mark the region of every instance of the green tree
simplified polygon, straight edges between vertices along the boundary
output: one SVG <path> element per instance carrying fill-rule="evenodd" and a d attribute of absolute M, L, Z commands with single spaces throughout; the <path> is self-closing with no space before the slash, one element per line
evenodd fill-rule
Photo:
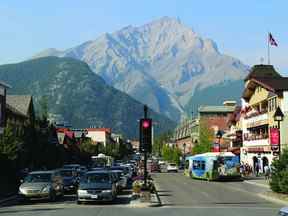
<path fill-rule="evenodd" d="M 213 130 L 210 128 L 209 127 L 206 122 L 202 121 L 201 123 L 200 121 L 200 126 L 199 143 L 192 149 L 193 154 L 197 154 L 209 152 L 211 151 L 212 143 L 213 143 L 214 135 Z"/>
<path fill-rule="evenodd" d="M 81 143 L 79 147 L 81 152 L 90 154 L 91 155 L 97 155 L 99 150 L 98 151 L 98 146 L 94 144 L 93 144 L 91 139 L 85 138 Z"/>
<path fill-rule="evenodd" d="M 172 132 L 168 131 L 168 132 L 163 133 L 158 136 L 155 139 L 154 137 L 154 142 L 152 148 L 153 155 L 154 154 L 160 156 L 161 156 L 161 151 L 164 145 L 168 143 L 170 140 L 172 136 Z"/>
<path fill-rule="evenodd" d="M 287 194 L 288 192 L 288 150 L 286 149 L 284 149 L 284 150 L 281 155 L 280 155 L 278 160 L 274 160 L 272 163 L 272 174 L 270 184 L 271 190 L 275 192 L 278 192 Z"/>
<path fill-rule="evenodd" d="M 13 129 L 9 123 L 5 128 L 3 133 L 0 138 L 0 154 L 1 154 L 5 157 L 10 160 L 14 160 L 17 159 L 20 146 L 21 143 L 19 138 L 13 133 Z"/>
<path fill-rule="evenodd" d="M 44 95 L 43 97 L 42 95 L 39 101 L 40 110 L 41 114 L 40 112 L 40 117 L 43 119 L 48 119 L 48 96 Z"/>

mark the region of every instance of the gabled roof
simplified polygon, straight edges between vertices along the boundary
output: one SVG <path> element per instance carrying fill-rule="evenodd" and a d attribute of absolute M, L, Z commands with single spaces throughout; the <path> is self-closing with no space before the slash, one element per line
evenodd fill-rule
<path fill-rule="evenodd" d="M 30 95 L 7 95 L 6 98 L 6 104 L 10 105 L 11 106 L 17 110 L 21 113 L 26 116 L 28 116 L 29 112 L 29 108 L 30 104 L 32 101 L 32 96 Z"/>
<path fill-rule="evenodd" d="M 229 113 L 234 111 L 235 107 L 236 106 L 218 106 L 204 105 L 206 106 L 201 106 L 198 108 L 198 112 L 201 113 Z"/>
<path fill-rule="evenodd" d="M 280 92 L 288 90 L 288 77 L 279 77 L 277 78 L 253 78 L 250 80 L 243 93 L 242 96 L 245 100 L 247 100 L 251 97 L 254 92 L 256 87 L 259 86 L 261 86 L 269 91 L 269 96 L 267 97 L 271 97 Z"/>
<path fill-rule="evenodd" d="M 281 76 L 274 68 L 272 65 L 266 65 L 260 64 L 262 65 L 255 65 L 251 68 L 250 72 L 244 80 L 246 81 L 251 79 L 254 78 L 280 78 Z"/>
<path fill-rule="evenodd" d="M 6 103 L 6 109 L 13 113 L 15 115 L 20 116 L 24 118 L 27 118 L 27 116 L 17 110 L 17 109 L 10 105 Z"/>

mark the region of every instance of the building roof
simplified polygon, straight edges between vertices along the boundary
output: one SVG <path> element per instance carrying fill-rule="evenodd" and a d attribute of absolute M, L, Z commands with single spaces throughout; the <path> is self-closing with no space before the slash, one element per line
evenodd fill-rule
<path fill-rule="evenodd" d="M 28 116 L 29 111 L 29 107 L 32 100 L 32 96 L 30 95 L 7 95 L 6 98 L 6 104 L 7 104 L 14 108 L 24 115 L 27 116 Z"/>
<path fill-rule="evenodd" d="M 88 132 L 97 131 L 101 131 L 109 133 L 111 133 L 111 128 L 88 128 L 86 129 Z"/>
<path fill-rule="evenodd" d="M 246 81 L 251 79 L 254 78 L 278 78 L 282 76 L 274 69 L 273 65 L 266 65 L 260 64 L 262 65 L 255 65 L 251 68 L 250 72 L 244 80 Z"/>
<path fill-rule="evenodd" d="M 198 108 L 198 112 L 201 113 L 227 113 L 234 112 L 235 106 L 220 106 L 204 105 L 206 106 L 201 106 Z"/>
<path fill-rule="evenodd" d="M 247 100 L 251 97 L 254 92 L 254 91 L 257 86 L 261 86 L 269 91 L 269 97 L 271 97 L 278 93 L 278 92 L 287 91 L 288 89 L 288 77 L 279 77 L 277 78 L 252 78 L 246 87 L 243 92 L 242 97 Z M 271 95 L 270 93 L 271 91 Z"/>
<path fill-rule="evenodd" d="M 0 81 L 0 86 L 2 86 L 6 88 L 10 88 L 12 87 L 8 84 L 2 81 Z"/>
<path fill-rule="evenodd" d="M 27 118 L 27 116 L 20 112 L 15 108 L 12 106 L 8 104 L 6 104 L 6 109 L 13 113 L 15 115 L 20 116 L 24 118 Z"/>

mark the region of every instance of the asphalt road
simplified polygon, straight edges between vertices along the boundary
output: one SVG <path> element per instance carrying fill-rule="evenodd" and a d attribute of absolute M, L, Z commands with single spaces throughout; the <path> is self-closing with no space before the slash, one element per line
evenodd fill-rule
<path fill-rule="evenodd" d="M 130 205 L 129 192 L 124 193 L 113 203 L 93 203 L 85 205 L 78 205 L 76 204 L 74 195 L 69 195 L 54 203 L 50 203 L 45 201 L 23 204 L 16 202 L 4 207 L 0 208 L 0 216 L 10 215 L 29 216 L 33 215 L 54 216 L 74 216 L 79 215 L 84 216 L 88 215 L 103 216 L 140 216 L 144 215 L 163 216 L 173 215 L 177 216 L 181 215 L 198 216 L 210 215 L 217 216 L 244 216 L 267 216 L 276 215 L 281 206 L 260 198 L 255 194 L 267 190 L 241 182 L 209 182 L 189 179 L 181 174 L 173 174 L 162 173 L 160 174 L 153 174 L 153 177 L 156 181 L 159 188 L 159 193 L 164 206 L 151 208 L 135 208 Z"/>

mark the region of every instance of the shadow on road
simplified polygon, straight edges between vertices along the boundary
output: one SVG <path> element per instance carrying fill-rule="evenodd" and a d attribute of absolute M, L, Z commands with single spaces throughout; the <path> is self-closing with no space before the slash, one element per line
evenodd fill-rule
<path fill-rule="evenodd" d="M 39 208 L 37 209 L 27 209 L 11 210 L 7 210 L 1 211 L 0 209 L 0 214 L 3 213 L 11 213 L 26 212 L 30 212 L 45 211 L 51 211 L 60 210 L 64 208 Z"/>

